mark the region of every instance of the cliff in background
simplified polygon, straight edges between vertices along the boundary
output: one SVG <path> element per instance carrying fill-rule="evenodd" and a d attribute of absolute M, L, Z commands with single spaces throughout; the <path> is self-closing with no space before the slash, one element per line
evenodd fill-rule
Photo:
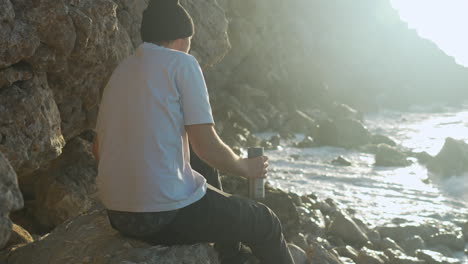
<path fill-rule="evenodd" d="M 335 0 L 319 1 L 297 0 L 292 1 L 270 0 L 180 0 L 194 18 L 197 27 L 192 52 L 199 60 L 205 72 L 217 124 L 217 129 L 226 140 L 240 147 L 248 138 L 240 139 L 235 135 L 271 129 L 284 132 L 305 132 L 296 127 L 301 121 L 318 119 L 322 115 L 341 113 L 335 101 L 345 102 L 359 109 L 375 109 L 377 96 L 390 105 L 403 105 L 414 102 L 429 102 L 435 99 L 453 100 L 467 97 L 468 70 L 456 64 L 431 42 L 421 39 L 401 21 L 387 0 L 370 0 L 355 2 Z M 0 247 L 7 242 L 12 225 L 8 213 L 25 205 L 25 209 L 13 218 L 29 230 L 48 230 L 94 206 L 92 182 L 96 173 L 95 164 L 90 153 L 90 143 L 102 92 L 106 82 L 116 65 L 140 44 L 139 27 L 142 13 L 147 4 L 147 0 L 0 0 Z M 16 174 L 19 184 L 14 180 Z"/>

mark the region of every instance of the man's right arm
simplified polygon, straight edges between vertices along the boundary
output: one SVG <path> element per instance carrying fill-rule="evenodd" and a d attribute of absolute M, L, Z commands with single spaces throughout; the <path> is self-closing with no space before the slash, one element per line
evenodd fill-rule
<path fill-rule="evenodd" d="M 257 178 L 266 177 L 268 162 L 267 163 L 268 158 L 264 156 L 255 158 L 247 159 L 241 158 L 237 155 L 220 139 L 215 130 L 213 124 L 198 124 L 185 126 L 189 140 L 194 151 L 200 158 L 213 167 L 221 171 L 231 174 L 239 175 L 248 178 Z"/>

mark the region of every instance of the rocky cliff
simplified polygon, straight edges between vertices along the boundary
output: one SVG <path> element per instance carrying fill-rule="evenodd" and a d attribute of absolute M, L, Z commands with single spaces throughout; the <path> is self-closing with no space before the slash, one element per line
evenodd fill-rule
<path fill-rule="evenodd" d="M 335 102 L 337 98 L 364 109 L 369 108 L 367 101 L 379 94 L 415 87 L 414 93 L 427 89 L 436 97 L 446 87 L 463 95 L 468 78 L 467 70 L 457 65 L 427 40 L 422 40 L 402 22 L 386 0 L 351 2 L 347 1 L 215 0 L 180 0 L 194 18 L 196 29 L 192 51 L 204 69 L 210 92 L 218 131 L 228 142 L 238 146 L 260 142 L 250 133 L 270 129 L 282 132 L 310 132 L 329 144 L 344 145 L 329 139 L 331 133 L 315 131 L 317 123 L 344 116 L 352 117 L 353 137 L 369 141 L 370 137 L 359 122 L 358 112 L 344 105 Z M 117 64 L 140 44 L 139 29 L 142 14 L 148 0 L 0 0 L 0 248 L 6 244 L 11 235 L 12 224 L 10 218 L 31 232 L 34 239 L 69 220 L 100 206 L 93 196 L 96 165 L 90 152 L 90 145 L 101 95 L 108 78 Z M 346 120 L 331 126 L 350 123 Z M 39 247 L 49 248 L 48 241 Z M 10 213 L 24 206 L 22 211 Z"/>

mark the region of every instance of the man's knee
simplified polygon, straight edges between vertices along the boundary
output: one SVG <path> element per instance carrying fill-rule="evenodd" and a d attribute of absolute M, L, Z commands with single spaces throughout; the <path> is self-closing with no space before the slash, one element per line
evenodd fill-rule
<path fill-rule="evenodd" d="M 259 225 L 263 226 L 265 230 L 267 236 L 273 235 L 277 235 L 277 234 L 282 232 L 282 228 L 281 223 L 279 219 L 275 213 L 267 206 L 262 203 L 258 203 L 259 212 L 261 215 L 261 221 L 260 219 Z"/>

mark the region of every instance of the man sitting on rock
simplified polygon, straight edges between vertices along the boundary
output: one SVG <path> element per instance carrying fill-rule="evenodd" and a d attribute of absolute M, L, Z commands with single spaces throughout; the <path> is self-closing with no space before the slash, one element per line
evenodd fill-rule
<path fill-rule="evenodd" d="M 196 59 L 188 54 L 194 29 L 191 17 L 177 0 L 159 0 L 151 2 L 143 15 L 141 34 L 144 43 L 139 46 L 134 54 L 123 61 L 114 71 L 104 91 L 96 125 L 97 136 L 94 145 L 94 152 L 99 162 L 97 182 L 100 199 L 106 208 L 111 225 L 122 234 L 155 244 L 174 245 L 214 241 L 221 263 L 244 263 L 248 257 L 247 250 L 241 243 L 248 245 L 262 264 L 289 264 L 293 261 L 282 232 L 280 221 L 272 211 L 264 205 L 244 198 L 232 196 L 222 191 L 217 174 L 212 171 L 203 176 L 191 167 L 189 142 L 197 155 L 213 167 L 225 172 L 251 178 L 266 177 L 268 162 L 265 156 L 248 159 L 241 159 L 219 138 L 215 130 L 207 89 L 201 69 Z"/>

